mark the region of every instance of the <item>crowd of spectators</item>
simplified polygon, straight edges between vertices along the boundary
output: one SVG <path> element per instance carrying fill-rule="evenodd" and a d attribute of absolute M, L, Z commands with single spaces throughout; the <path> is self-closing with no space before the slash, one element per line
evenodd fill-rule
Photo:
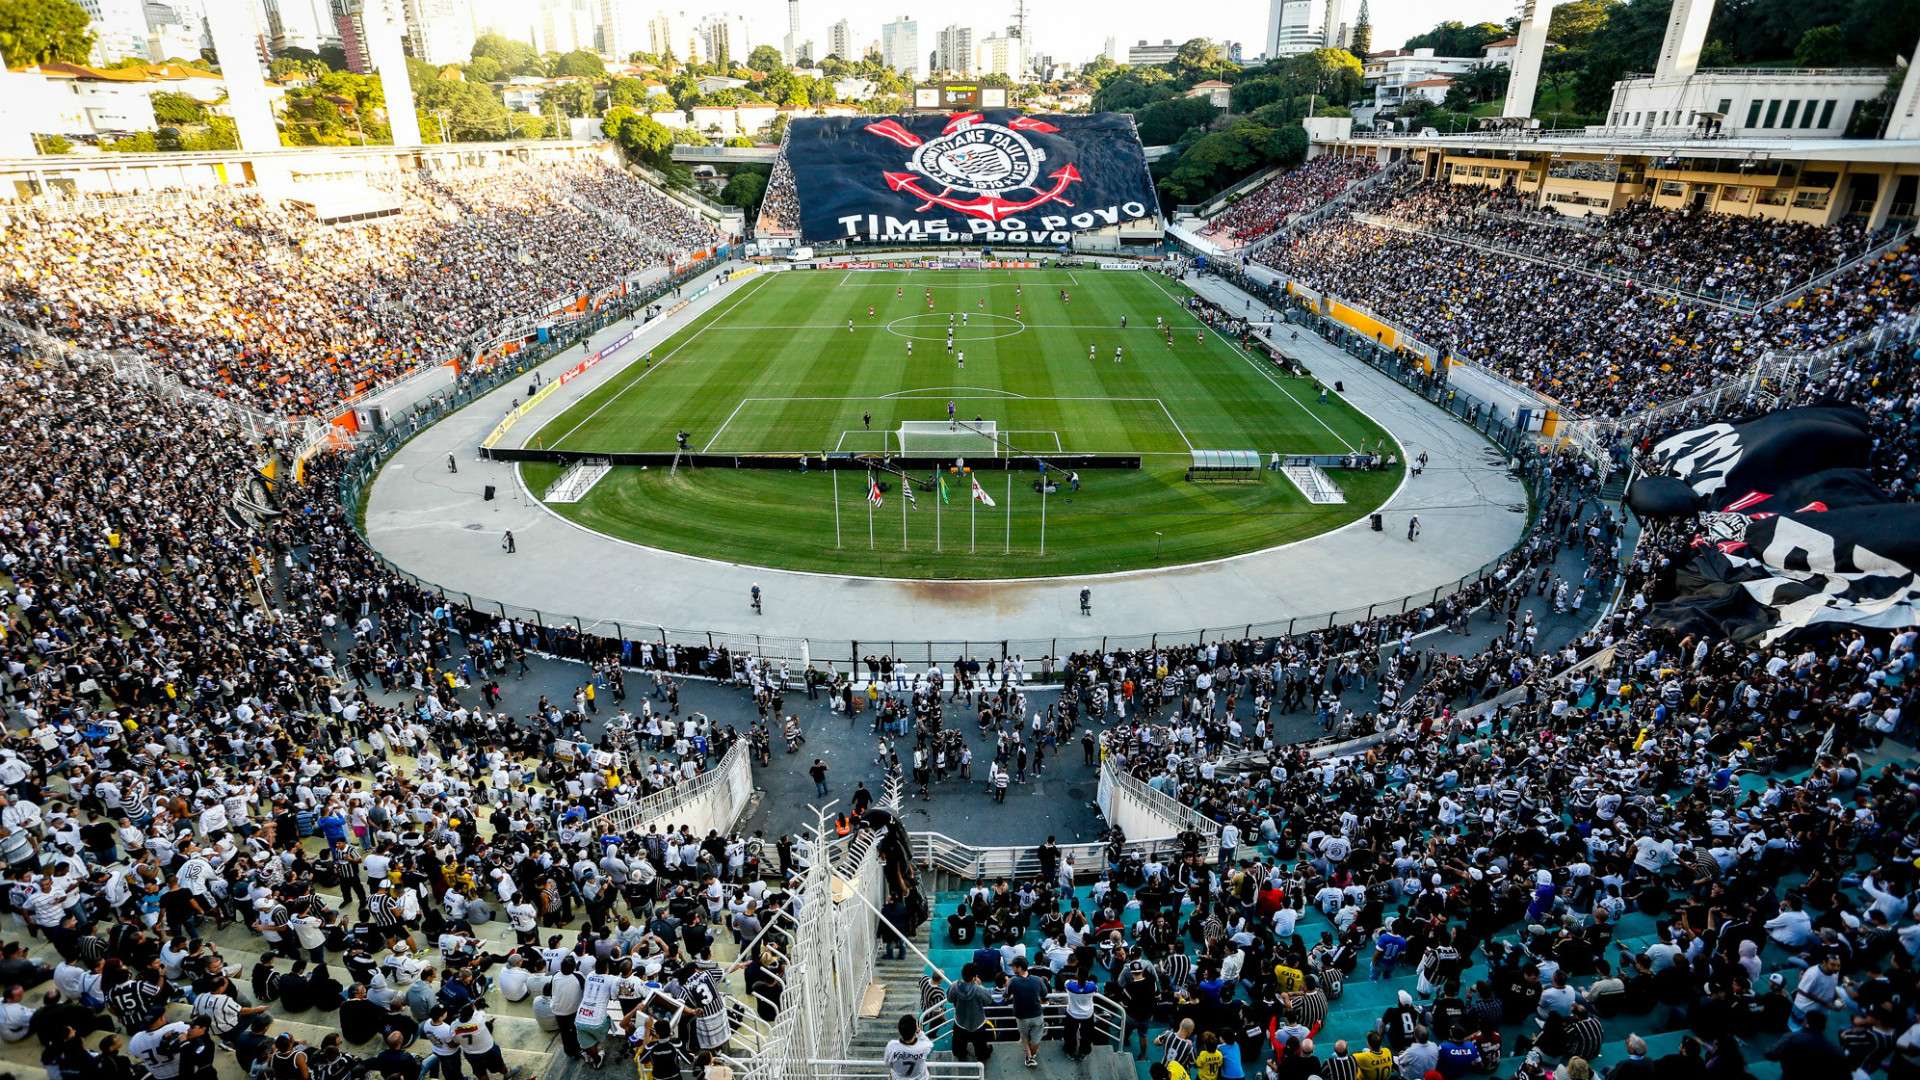
<path fill-rule="evenodd" d="M 1282 173 L 1234 201 L 1207 222 L 1200 235 L 1234 246 L 1269 234 L 1282 227 L 1294 216 L 1324 204 L 1350 187 L 1378 172 L 1378 164 L 1371 159 L 1338 157 L 1326 155 Z"/>
<path fill-rule="evenodd" d="M 390 216 L 328 225 L 294 202 L 269 202 L 251 190 L 221 188 L 159 200 L 34 206 L 0 214 L 0 314 L 89 349 L 126 350 L 152 361 L 189 385 L 270 412 L 317 416 L 345 398 L 425 364 L 460 359 L 515 317 L 542 315 L 585 296 L 594 297 L 720 239 L 709 224 L 650 186 L 599 162 L 541 162 L 408 176 L 391 193 L 398 208 Z"/>
<path fill-rule="evenodd" d="M 1839 342 L 1911 313 L 1920 297 L 1920 248 L 1910 242 L 1848 269 L 1832 282 L 1788 303 L 1759 311 L 1736 310 L 1681 300 L 1623 281 L 1593 276 L 1568 265 L 1537 261 L 1366 224 L 1341 215 L 1290 236 L 1259 253 L 1257 260 L 1311 287 L 1366 308 L 1445 354 L 1475 361 L 1584 415 L 1619 417 L 1708 388 L 1740 371 L 1770 350 L 1811 351 Z"/>
<path fill-rule="evenodd" d="M 781 234 L 797 233 L 801 226 L 799 201 L 794 171 L 783 152 L 776 158 L 763 197 L 757 230 L 764 233 Z"/>
<path fill-rule="evenodd" d="M 513 1025 L 537 1025 L 545 1000 L 568 1053 L 592 1058 L 629 1046 L 661 1074 L 728 1044 L 731 1021 L 713 940 L 729 928 L 745 943 L 783 903 L 790 845 L 652 826 L 644 833 L 608 831 L 598 814 L 700 774 L 740 736 L 680 709 L 674 677 L 656 669 L 635 702 L 604 651 L 575 696 L 515 715 L 498 706 L 500 683 L 525 671 L 525 651 L 555 644 L 538 628 L 457 609 L 385 571 L 354 535 L 337 498 L 338 457 L 317 458 L 303 486 L 285 485 L 266 514 L 234 502 L 260 451 L 192 407 L 119 380 L 84 352 L 57 364 L 12 341 L 0 345 L 0 401 L 15 420 L 0 454 L 0 563 L 7 575 L 0 627 L 0 690 L 9 723 L 0 751 L 0 853 L 10 942 L 0 947 L 0 1045 L 33 1046 L 36 1061 L 60 1077 L 210 1078 L 222 1060 L 271 1064 L 274 1075 L 418 1077 L 426 1060 L 504 1076 L 500 1045 L 544 1059 L 545 1037 L 508 1038 Z M 742 955 L 765 981 L 778 958 Z M 602 709 L 615 718 L 598 738 L 584 733 Z"/>
<path fill-rule="evenodd" d="M 985 933 L 962 972 L 941 972 L 964 1046 L 975 1005 L 1019 1012 L 1022 977 L 1066 997 L 1066 1054 L 1082 1055 L 1097 992 L 1126 1008 L 1125 1052 L 1150 1061 L 1154 1079 L 1362 1080 L 1751 1078 L 1912 1077 L 1920 1067 L 1919 773 L 1911 762 L 1916 631 L 1841 629 L 1825 638 L 1761 647 L 1663 629 L 1646 618 L 1690 553 L 1690 528 L 1652 528 L 1624 567 L 1626 597 L 1613 616 L 1564 652 L 1606 664 L 1506 667 L 1524 649 L 1508 629 L 1476 653 L 1449 658 L 1359 627 L 1345 641 L 1389 670 L 1307 656 L 1304 694 L 1285 695 L 1289 668 L 1229 643 L 1168 653 L 1162 666 L 1185 677 L 1169 710 L 1156 703 L 1104 733 L 1107 758 L 1216 825 L 1219 856 L 1204 856 L 1199 832 L 1145 854 L 1115 847 L 1107 873 L 1087 891 L 1053 875 L 977 889 L 948 927 L 951 942 Z M 1257 724 L 1263 697 L 1319 698 L 1348 678 L 1374 679 L 1387 705 L 1397 666 L 1428 670 L 1414 709 L 1370 747 L 1318 758 L 1304 744 L 1268 745 Z M 1874 420 L 1879 474 L 1911 500 L 1920 358 L 1911 345 L 1849 359 L 1804 392 L 1860 404 Z M 1073 658 L 1076 685 L 1136 696 L 1155 681 L 1122 656 Z M 1582 530 L 1578 516 L 1535 533 L 1554 543 Z M 1499 697 L 1484 711 L 1454 709 Z"/>
<path fill-rule="evenodd" d="M 1706 296 L 1750 306 L 1767 302 L 1867 251 L 1873 236 L 1855 219 L 1824 227 L 1751 215 L 1659 208 L 1649 199 L 1635 200 L 1605 215 L 1576 218 L 1531 207 L 1531 198 L 1501 187 L 1412 178 L 1403 183 L 1384 185 L 1357 198 L 1352 208 L 1434 235 L 1463 240 L 1575 268 L 1627 278 L 1636 284 Z"/>

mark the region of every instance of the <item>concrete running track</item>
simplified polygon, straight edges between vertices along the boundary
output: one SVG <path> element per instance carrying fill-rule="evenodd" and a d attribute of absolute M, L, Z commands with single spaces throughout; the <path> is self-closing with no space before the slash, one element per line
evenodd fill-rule
<path fill-rule="evenodd" d="M 1374 418 L 1402 444 L 1405 460 L 1426 450 L 1431 461 L 1423 476 L 1406 481 L 1384 507 L 1386 530 L 1373 533 L 1363 520 L 1311 539 L 1215 562 L 1081 578 L 940 582 L 839 577 L 728 563 L 650 548 L 584 529 L 547 510 L 523 486 L 513 465 L 479 460 L 478 445 L 513 402 L 527 395 L 526 382 L 511 383 L 418 435 L 395 454 L 368 492 L 365 528 L 374 547 L 401 569 L 516 617 L 580 622 L 590 629 L 617 621 L 630 639 L 655 637 L 654 627 L 709 633 L 729 641 L 758 639 L 768 655 L 799 656 L 801 639 L 810 639 L 813 658 L 848 658 L 848 643 L 913 658 L 909 642 L 1012 642 L 1009 650 L 1035 656 L 1051 644 L 1061 655 L 1109 637 L 1143 645 L 1148 634 L 1186 641 L 1195 629 L 1243 626 L 1346 612 L 1453 583 L 1514 545 L 1525 523 L 1523 487 L 1482 435 L 1304 329 L 1294 347 L 1323 382 L 1343 381 L 1348 400 Z M 632 345 L 558 391 L 511 430 L 505 442 L 517 446 L 576 401 L 715 304 L 728 304 L 759 279 L 750 277 L 726 285 L 644 330 Z M 1216 278 L 1187 282 L 1229 310 L 1247 311 L 1247 296 Z M 548 379 L 575 363 L 582 352 L 570 350 L 541 368 Z M 764 615 L 749 610 L 747 586 L 757 580 L 765 594 Z M 634 325 L 624 322 L 593 336 L 595 348 Z M 1407 519 L 1415 513 L 1423 523 L 1419 541 L 1406 540 Z M 1092 616 L 1078 612 L 1078 592 L 1092 587 Z M 518 553 L 503 552 L 502 532 L 511 529 Z M 933 658 L 949 661 L 958 649 L 936 649 Z M 486 484 L 498 489 L 494 502 L 481 500 Z M 446 468 L 449 453 L 461 463 L 457 474 Z"/>

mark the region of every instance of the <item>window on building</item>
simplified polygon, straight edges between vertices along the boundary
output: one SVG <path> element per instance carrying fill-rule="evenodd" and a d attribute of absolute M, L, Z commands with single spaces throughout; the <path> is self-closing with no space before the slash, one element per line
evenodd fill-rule
<path fill-rule="evenodd" d="M 1721 202 L 1726 203 L 1748 203 L 1752 201 L 1752 189 L 1745 186 L 1728 186 L 1722 189 Z"/>
<path fill-rule="evenodd" d="M 1784 128 L 1790 128 L 1794 126 L 1798 111 L 1801 104 L 1800 100 L 1796 99 L 1787 101 L 1781 125 Z"/>
<path fill-rule="evenodd" d="M 1824 101 L 1817 127 L 1823 129 L 1828 128 L 1831 124 L 1832 117 L 1838 101 L 1830 99 Z"/>
<path fill-rule="evenodd" d="M 1760 99 L 1754 99 L 1750 103 L 1745 125 L 1748 128 L 1757 128 L 1763 103 Z"/>
<path fill-rule="evenodd" d="M 1781 103 L 1779 99 L 1770 99 L 1767 103 L 1767 107 L 1762 127 L 1768 129 L 1774 128 L 1779 114 Z"/>
<path fill-rule="evenodd" d="M 1793 205 L 1797 208 L 1820 210 L 1827 208 L 1830 196 L 1827 191 L 1801 191 L 1794 196 Z"/>
<path fill-rule="evenodd" d="M 1761 205 L 1774 206 L 1785 206 L 1788 200 L 1788 192 L 1783 189 L 1764 189 L 1760 194 L 1759 201 Z"/>
<path fill-rule="evenodd" d="M 1666 196 L 1680 196 L 1684 194 L 1684 184 L 1678 181 L 1664 180 L 1659 183 L 1659 194 Z"/>
<path fill-rule="evenodd" d="M 1732 107 L 1732 98 L 1724 98 L 1719 100 L 1716 111 L 1723 117 L 1727 116 L 1730 112 Z"/>

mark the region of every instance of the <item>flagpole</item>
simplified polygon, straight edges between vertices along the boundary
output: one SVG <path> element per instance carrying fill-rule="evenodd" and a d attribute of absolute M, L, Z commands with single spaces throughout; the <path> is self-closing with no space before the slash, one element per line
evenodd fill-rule
<path fill-rule="evenodd" d="M 906 496 L 907 486 L 911 481 L 903 478 L 901 489 L 903 494 L 900 500 L 902 512 L 902 552 L 908 550 L 908 523 L 907 514 L 908 500 Z"/>
<path fill-rule="evenodd" d="M 1042 473 L 1041 491 L 1043 496 L 1040 529 L 1040 555 L 1045 556 L 1046 507 L 1049 484 Z"/>
<path fill-rule="evenodd" d="M 873 511 L 874 507 L 873 500 L 871 496 L 873 479 L 869 473 L 869 493 L 866 502 L 868 507 L 869 525 L 869 532 L 870 550 L 874 549 L 874 534 Z"/>
<path fill-rule="evenodd" d="M 1006 536 L 1003 554 L 1010 554 L 1011 532 L 1011 494 L 1012 472 L 1011 462 L 1009 460 L 1006 471 L 1007 480 L 1006 497 Z"/>
<path fill-rule="evenodd" d="M 970 488 L 969 495 L 970 517 L 970 540 L 969 553 L 975 553 L 975 540 L 977 532 L 977 512 L 978 498 Z M 977 479 L 972 482 L 977 485 Z"/>
<path fill-rule="evenodd" d="M 833 477 L 833 499 L 836 536 L 836 548 L 842 547 L 842 541 L 840 515 L 840 505 L 838 499 L 838 469 L 833 469 L 832 473 Z"/>
<path fill-rule="evenodd" d="M 936 475 L 935 502 L 936 512 L 936 553 L 941 552 L 941 533 L 940 529 L 942 504 L 945 500 L 945 489 L 942 480 Z"/>

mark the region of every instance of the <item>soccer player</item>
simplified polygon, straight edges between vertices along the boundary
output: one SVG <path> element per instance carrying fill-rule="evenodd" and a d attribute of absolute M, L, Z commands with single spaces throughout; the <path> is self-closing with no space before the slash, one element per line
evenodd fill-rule
<path fill-rule="evenodd" d="M 875 317 L 875 309 L 873 305 L 869 305 L 868 312 L 869 319 Z"/>
<path fill-rule="evenodd" d="M 962 325 L 970 325 L 970 313 L 962 313 Z"/>
<path fill-rule="evenodd" d="M 906 352 L 909 359 L 912 355 L 913 349 L 913 341 L 909 338 L 906 343 Z"/>
<path fill-rule="evenodd" d="M 1114 357 L 1114 362 L 1117 364 L 1123 362 L 1123 346 L 1116 346 Z"/>
<path fill-rule="evenodd" d="M 957 430 L 956 413 L 956 409 L 954 401 L 950 399 L 947 403 L 947 413 L 950 425 L 950 430 Z"/>
<path fill-rule="evenodd" d="M 1124 313 L 1120 318 L 1120 328 L 1124 330 L 1127 328 L 1127 317 Z"/>
<path fill-rule="evenodd" d="M 1096 359 L 1096 345 L 1091 343 L 1089 345 L 1089 361 Z"/>
<path fill-rule="evenodd" d="M 896 290 L 896 298 L 903 298 L 903 287 L 897 285 Z"/>
<path fill-rule="evenodd" d="M 847 324 L 847 328 L 849 332 L 853 332 L 854 328 L 854 324 L 852 319 L 850 318 Z"/>
<path fill-rule="evenodd" d="M 964 370 L 965 362 L 965 354 L 963 349 L 957 352 L 957 365 L 959 369 Z"/>

